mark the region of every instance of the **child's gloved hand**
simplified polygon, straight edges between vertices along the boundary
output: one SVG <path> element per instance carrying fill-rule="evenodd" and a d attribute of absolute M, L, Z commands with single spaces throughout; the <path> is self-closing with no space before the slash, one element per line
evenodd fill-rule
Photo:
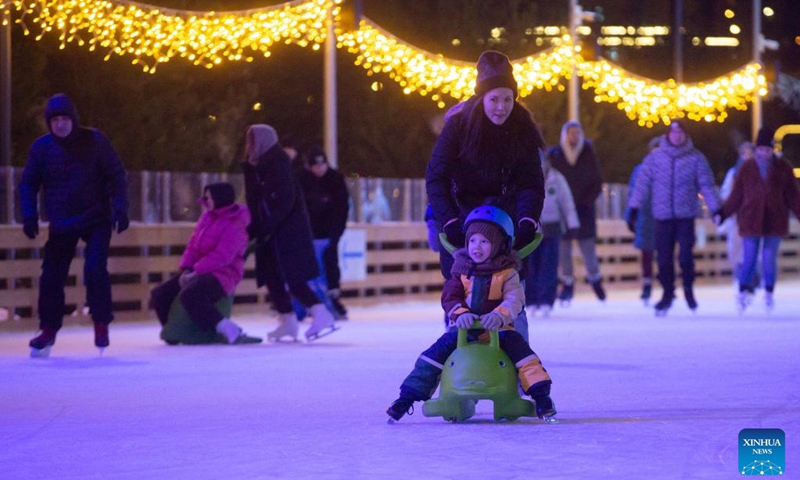
<path fill-rule="evenodd" d="M 463 313 L 459 315 L 456 319 L 455 323 L 458 328 L 462 328 L 466 329 L 471 328 L 475 321 L 481 320 L 478 315 L 471 312 L 466 312 L 468 313 Z"/>
<path fill-rule="evenodd" d="M 497 313 L 491 312 L 480 317 L 483 327 L 488 330 L 497 330 L 504 325 L 503 317 Z"/>

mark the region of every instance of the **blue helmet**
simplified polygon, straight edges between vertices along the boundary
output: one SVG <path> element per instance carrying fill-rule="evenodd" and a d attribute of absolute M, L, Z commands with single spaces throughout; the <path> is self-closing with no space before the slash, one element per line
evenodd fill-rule
<path fill-rule="evenodd" d="M 515 230 L 513 221 L 509 214 L 500 208 L 488 205 L 482 205 L 472 210 L 468 215 L 464 223 L 464 232 L 466 233 L 469 224 L 474 221 L 483 221 L 492 223 L 498 226 L 505 232 L 508 237 L 509 242 L 509 246 L 513 244 Z"/>

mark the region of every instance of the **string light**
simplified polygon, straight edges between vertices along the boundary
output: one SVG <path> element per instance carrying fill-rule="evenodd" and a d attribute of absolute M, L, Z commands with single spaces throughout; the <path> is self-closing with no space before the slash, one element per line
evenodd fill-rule
<path fill-rule="evenodd" d="M 144 71 L 153 73 L 159 63 L 165 63 L 176 57 L 184 58 L 196 65 L 212 68 L 226 61 L 253 61 L 255 55 L 269 56 L 271 46 L 280 43 L 292 43 L 317 50 L 326 38 L 326 21 L 329 7 L 338 15 L 340 0 L 318 0 L 294 1 L 267 8 L 233 12 L 196 12 L 165 9 L 122 0 L 13 0 L 0 3 L 0 9 L 10 12 L 11 7 L 22 14 L 16 22 L 22 25 L 26 35 L 31 33 L 27 23 L 38 26 L 42 31 L 35 37 L 38 41 L 46 34 L 58 34 L 61 49 L 74 42 L 91 50 L 100 49 L 106 51 L 106 61 L 113 55 L 130 55 L 134 57 L 132 64 L 141 64 Z"/>
<path fill-rule="evenodd" d="M 59 35 L 61 49 L 71 42 L 106 51 L 106 61 L 113 55 L 128 55 L 147 72 L 154 73 L 157 65 L 178 57 L 208 69 L 228 61 L 253 61 L 258 54 L 269 58 L 274 44 L 293 44 L 318 50 L 326 38 L 326 19 L 331 8 L 335 19 L 339 18 L 342 0 L 316 0 L 294 1 L 266 8 L 233 12 L 196 12 L 165 9 L 122 0 L 0 0 L 0 9 L 10 15 L 12 8 L 21 14 L 15 21 L 30 35 L 29 23 L 41 29 L 37 41 L 47 35 Z M 706 82 L 693 84 L 653 80 L 634 75 L 605 60 L 594 62 L 582 60 L 577 47 L 566 36 L 554 41 L 555 46 L 537 55 L 515 60 L 512 64 L 521 97 L 529 95 L 535 90 L 566 90 L 562 80 L 571 77 L 573 61 L 585 90 L 593 90 L 596 102 L 614 103 L 631 119 L 648 128 L 681 117 L 697 121 L 724 122 L 728 109 L 746 110 L 748 102 L 767 93 L 765 79 L 758 64 L 751 63 L 738 70 Z M 406 94 L 416 93 L 429 98 L 441 108 L 446 108 L 446 97 L 461 100 L 473 94 L 477 72 L 474 63 L 454 60 L 424 51 L 404 42 L 363 17 L 357 29 L 350 31 L 336 30 L 337 44 L 356 56 L 355 64 L 364 68 L 368 75 L 386 74 L 401 86 Z M 377 80 L 371 87 L 377 92 L 383 85 Z"/>
<path fill-rule="evenodd" d="M 756 96 L 766 96 L 766 80 L 760 72 L 760 66 L 753 62 L 738 70 L 705 83 L 686 84 L 669 80 L 660 82 L 636 76 L 604 60 L 596 62 L 581 62 L 578 66 L 578 71 L 583 80 L 582 85 L 584 89 L 594 89 L 595 101 L 613 103 L 632 120 L 637 121 L 640 126 L 651 127 L 658 123 L 669 124 L 672 118 L 688 118 L 695 121 L 722 122 L 727 119 L 727 109 L 747 110 L 747 102 L 752 102 Z"/>

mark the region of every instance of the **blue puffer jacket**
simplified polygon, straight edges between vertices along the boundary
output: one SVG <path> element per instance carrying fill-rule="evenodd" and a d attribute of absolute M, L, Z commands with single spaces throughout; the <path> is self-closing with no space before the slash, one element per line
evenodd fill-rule
<path fill-rule="evenodd" d="M 653 215 L 656 220 L 663 220 L 687 218 L 695 218 L 699 212 L 698 193 L 702 194 L 709 209 L 713 212 L 720 208 L 720 202 L 710 167 L 704 155 L 693 147 L 689 137 L 683 145 L 675 146 L 664 136 L 658 148 L 653 150 L 644 160 L 638 173 L 629 203 L 630 208 L 641 209 L 649 197 L 652 202 Z"/>
<path fill-rule="evenodd" d="M 52 97 L 48 103 L 45 115 L 49 129 L 50 119 L 59 115 L 69 116 L 73 121 L 73 130 L 66 138 L 59 138 L 51 133 L 38 138 L 30 147 L 28 160 L 19 185 L 19 192 L 23 219 L 38 218 L 37 195 L 41 188 L 44 192 L 44 205 L 50 224 L 50 231 L 57 234 L 74 233 L 112 220 L 112 215 L 127 216 L 128 206 L 126 173 L 122 163 L 107 137 L 97 130 L 79 126 L 76 108 L 68 96 L 61 94 Z"/>

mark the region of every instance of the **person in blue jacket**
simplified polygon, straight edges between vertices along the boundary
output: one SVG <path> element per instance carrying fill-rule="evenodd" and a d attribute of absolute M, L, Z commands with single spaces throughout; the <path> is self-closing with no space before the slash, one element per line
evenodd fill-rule
<path fill-rule="evenodd" d="M 49 224 L 49 236 L 45 245 L 38 304 L 40 331 L 30 342 L 31 356 L 47 356 L 63 323 L 65 304 L 64 288 L 79 239 L 85 242 L 84 280 L 87 292 L 87 301 L 94 324 L 95 344 L 101 350 L 109 345 L 108 325 L 113 320 L 111 287 L 107 265 L 112 230 L 121 233 L 129 227 L 126 172 L 120 158 L 105 135 L 96 129 L 81 126 L 75 105 L 66 94 L 56 94 L 49 99 L 44 113 L 49 133 L 39 138 L 32 144 L 19 186 L 24 234 L 34 240 L 39 232 L 39 215 L 37 196 L 41 189 L 44 194 L 44 206 Z"/>

